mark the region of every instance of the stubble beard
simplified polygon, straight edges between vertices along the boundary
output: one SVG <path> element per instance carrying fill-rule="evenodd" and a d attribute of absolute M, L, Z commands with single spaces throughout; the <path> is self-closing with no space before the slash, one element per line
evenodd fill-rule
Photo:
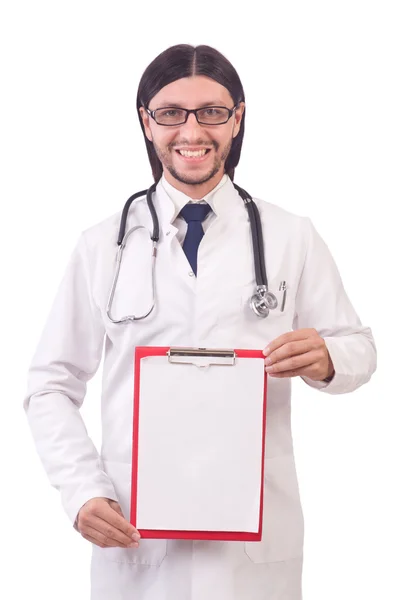
<path fill-rule="evenodd" d="M 200 176 L 192 174 L 191 176 L 184 175 L 177 171 L 172 163 L 171 158 L 172 147 L 169 147 L 164 153 L 153 141 L 153 145 L 157 155 L 164 168 L 166 168 L 173 177 L 176 180 L 184 184 L 191 185 L 200 185 L 205 183 L 212 179 L 220 170 L 225 162 L 230 152 L 233 140 L 231 139 L 220 156 L 215 157 L 214 165 L 208 173 Z M 215 143 L 213 143 L 214 149 L 210 151 L 217 151 L 220 146 Z"/>

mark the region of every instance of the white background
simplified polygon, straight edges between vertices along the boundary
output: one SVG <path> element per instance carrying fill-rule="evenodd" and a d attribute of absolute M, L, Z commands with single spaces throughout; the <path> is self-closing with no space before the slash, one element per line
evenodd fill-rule
<path fill-rule="evenodd" d="M 226 55 L 240 73 L 247 99 L 246 135 L 236 181 L 256 195 L 301 215 L 309 215 L 333 253 L 350 297 L 363 323 L 372 328 L 378 347 L 378 369 L 371 382 L 351 395 L 329 396 L 316 392 L 299 380 L 293 380 L 293 427 L 297 464 L 306 523 L 304 600 L 397 599 L 396 437 L 396 245 L 395 238 L 397 104 L 396 81 L 396 4 L 380 0 L 287 1 L 258 3 L 260 13 L 254 10 L 255 2 L 162 2 L 10 1 L 0 4 L 1 106 L 1 339 L 1 538 L 2 554 L 0 598 L 88 599 L 90 546 L 75 532 L 62 511 L 57 492 L 50 487 L 35 452 L 22 408 L 28 366 L 66 262 L 81 230 L 117 211 L 130 194 L 151 184 L 151 174 L 135 108 L 136 90 L 143 70 L 162 50 L 177 43 L 210 44 Z M 91 437 L 99 444 L 99 375 L 91 385 L 83 410 Z"/>

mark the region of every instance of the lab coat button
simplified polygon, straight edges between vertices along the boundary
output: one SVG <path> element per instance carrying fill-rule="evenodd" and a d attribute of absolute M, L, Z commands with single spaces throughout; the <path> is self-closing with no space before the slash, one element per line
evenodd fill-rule
<path fill-rule="evenodd" d="M 191 271 L 188 273 L 190 277 L 194 276 L 194 272 L 192 271 Z"/>

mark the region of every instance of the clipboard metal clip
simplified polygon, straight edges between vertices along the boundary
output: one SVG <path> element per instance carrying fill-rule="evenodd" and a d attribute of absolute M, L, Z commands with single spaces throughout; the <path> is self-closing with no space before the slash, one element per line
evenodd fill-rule
<path fill-rule="evenodd" d="M 222 365 L 235 366 L 236 354 L 234 350 L 226 349 L 187 348 L 181 348 L 176 347 L 170 348 L 167 353 L 169 363 L 176 363 L 191 364 L 203 367 L 211 365 Z"/>

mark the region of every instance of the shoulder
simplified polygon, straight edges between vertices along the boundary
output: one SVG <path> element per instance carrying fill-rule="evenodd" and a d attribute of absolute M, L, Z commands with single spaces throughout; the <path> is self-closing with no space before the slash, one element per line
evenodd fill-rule
<path fill-rule="evenodd" d="M 82 231 L 81 236 L 82 239 L 89 249 L 97 249 L 101 247 L 115 246 L 118 237 L 122 213 L 123 207 L 119 208 L 121 209 L 110 216 L 96 223 Z M 128 213 L 127 229 L 130 227 L 134 218 L 142 209 L 142 204 L 145 199 L 145 195 L 134 200 Z"/>
<path fill-rule="evenodd" d="M 306 235 L 307 235 L 307 230 L 311 223 L 310 219 L 306 216 L 291 212 L 275 204 L 256 197 L 252 197 L 258 208 L 263 226 L 268 227 L 276 228 L 281 234 L 283 230 L 294 231 L 299 231 Z"/>
<path fill-rule="evenodd" d="M 330 250 L 325 240 L 319 232 L 313 221 L 310 217 L 291 212 L 279 206 L 264 200 L 253 198 L 257 205 L 260 213 L 262 226 L 267 235 L 272 235 L 276 234 L 277 239 L 281 241 L 286 245 L 290 244 L 303 249 L 306 259 L 311 253 L 323 256 L 330 254 Z"/>

